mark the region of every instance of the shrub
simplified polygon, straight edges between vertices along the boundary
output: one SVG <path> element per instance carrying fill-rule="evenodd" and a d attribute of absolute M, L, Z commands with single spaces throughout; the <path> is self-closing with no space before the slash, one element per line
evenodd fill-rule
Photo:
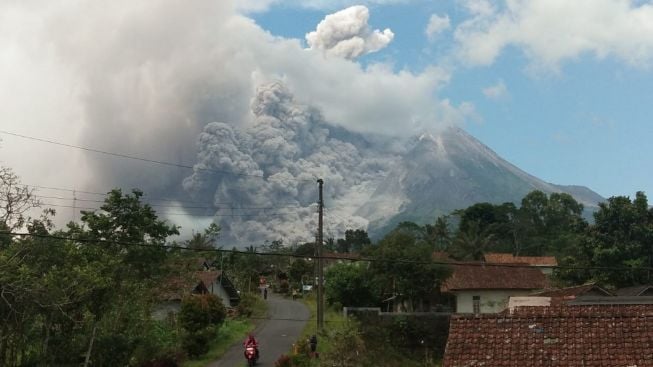
<path fill-rule="evenodd" d="M 254 314 L 256 316 L 264 316 L 257 314 L 264 312 L 265 306 L 262 302 L 261 298 L 254 294 L 250 293 L 243 293 L 241 297 L 240 301 L 237 307 L 238 314 L 243 316 L 250 317 Z"/>
<path fill-rule="evenodd" d="M 184 299 L 182 303 L 178 318 L 183 328 L 190 333 L 196 332 L 211 326 L 218 326 L 222 324 L 226 316 L 226 310 L 219 297 L 211 294 L 205 294 L 203 295 L 193 295 Z"/>
<path fill-rule="evenodd" d="M 275 362 L 275 367 L 292 367 L 292 363 L 290 357 L 286 355 L 281 355 Z"/>
<path fill-rule="evenodd" d="M 94 343 L 94 349 L 93 354 L 94 362 L 99 365 L 114 366 L 121 366 L 128 365 L 133 348 L 132 344 L 127 336 L 120 334 L 109 334 L 97 337 Z"/>
<path fill-rule="evenodd" d="M 206 331 L 208 330 L 203 330 L 197 332 L 189 333 L 185 335 L 182 341 L 182 348 L 188 353 L 189 357 L 197 357 L 202 355 L 209 351 L 209 342 L 211 339 L 212 334 Z"/>
<path fill-rule="evenodd" d="M 288 294 L 289 292 L 289 284 L 287 280 L 281 280 L 279 286 L 279 293 L 284 294 Z"/>

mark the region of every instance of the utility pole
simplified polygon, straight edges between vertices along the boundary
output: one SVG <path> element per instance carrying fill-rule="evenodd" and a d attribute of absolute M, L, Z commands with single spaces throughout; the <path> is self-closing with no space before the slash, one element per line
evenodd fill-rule
<path fill-rule="evenodd" d="M 76 192 L 77 191 L 73 190 L 73 200 L 72 217 L 73 217 L 72 220 L 74 223 L 76 220 Z"/>
<path fill-rule="evenodd" d="M 317 295 L 317 327 L 319 331 L 322 331 L 324 327 L 324 289 L 323 285 L 324 281 L 323 276 L 323 252 L 322 250 L 323 244 L 323 186 L 324 182 L 321 178 L 317 180 L 319 190 L 318 213 L 318 229 L 316 245 L 318 274 Z"/>

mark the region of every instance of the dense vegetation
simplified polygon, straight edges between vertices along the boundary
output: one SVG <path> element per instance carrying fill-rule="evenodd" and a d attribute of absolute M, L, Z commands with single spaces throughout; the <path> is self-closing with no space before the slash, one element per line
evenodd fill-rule
<path fill-rule="evenodd" d="M 0 357 L 0 366 L 56 365 L 125 366 L 172 366 L 186 357 L 204 354 L 225 319 L 225 310 L 220 299 L 212 295 L 194 296 L 183 300 L 178 320 L 157 321 L 152 318 L 153 311 L 159 301 L 161 286 L 170 275 L 182 273 L 201 256 L 211 253 L 171 249 L 169 236 L 178 234 L 177 227 L 159 219 L 153 209 L 142 201 L 143 193 L 137 190 L 126 194 L 117 189 L 109 192 L 99 212 L 84 211 L 79 222 L 69 223 L 65 229 L 55 229 L 52 222 L 55 211 L 47 208 L 39 218 L 27 217 L 29 210 L 40 206 L 33 192 L 18 182 L 18 178 L 6 167 L 0 170 Z M 197 250 L 213 248 L 219 228 L 213 225 L 183 245 Z"/>

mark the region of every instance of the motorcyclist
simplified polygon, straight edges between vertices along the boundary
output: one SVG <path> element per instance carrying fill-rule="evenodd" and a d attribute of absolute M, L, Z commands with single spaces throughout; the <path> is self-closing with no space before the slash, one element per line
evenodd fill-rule
<path fill-rule="evenodd" d="M 255 350 L 255 359 L 259 359 L 259 353 L 258 344 L 253 334 L 249 334 L 247 338 L 243 343 L 244 348 L 253 347 Z M 246 358 L 247 357 L 246 352 L 246 350 L 244 353 Z"/>

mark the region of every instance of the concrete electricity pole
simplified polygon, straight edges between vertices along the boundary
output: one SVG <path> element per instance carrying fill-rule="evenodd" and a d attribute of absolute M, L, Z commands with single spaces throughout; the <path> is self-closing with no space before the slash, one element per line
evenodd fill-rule
<path fill-rule="evenodd" d="M 324 327 L 324 289 L 323 285 L 324 281 L 323 276 L 323 258 L 322 260 L 323 253 L 322 249 L 323 245 L 323 186 L 324 182 L 321 178 L 317 180 L 319 190 L 318 213 L 318 228 L 316 245 L 318 274 L 317 295 L 317 326 L 319 331 L 322 331 Z"/>

